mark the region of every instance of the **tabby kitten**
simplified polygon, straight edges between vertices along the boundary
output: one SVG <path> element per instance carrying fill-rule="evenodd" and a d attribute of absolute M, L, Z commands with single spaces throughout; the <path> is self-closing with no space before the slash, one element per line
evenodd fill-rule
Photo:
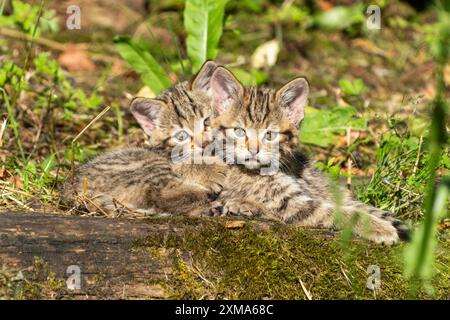
<path fill-rule="evenodd" d="M 225 147 L 234 147 L 235 161 L 241 165 L 232 167 L 229 171 L 218 201 L 224 204 L 223 214 L 241 214 L 249 216 L 262 216 L 290 223 L 312 226 L 336 227 L 341 228 L 348 224 L 354 224 L 353 229 L 357 235 L 378 243 L 392 244 L 407 236 L 405 227 L 389 213 L 352 199 L 350 194 L 344 187 L 338 187 L 342 203 L 337 211 L 332 185 L 326 176 L 316 169 L 314 165 L 298 148 L 299 126 L 304 116 L 304 111 L 309 92 L 309 86 L 305 78 L 296 78 L 277 90 L 252 87 L 244 88 L 234 76 L 225 68 L 218 66 L 211 77 L 210 92 L 213 103 L 222 114 L 214 119 L 212 126 L 221 129 Z M 271 175 L 260 175 L 261 168 L 279 162 L 280 170 L 273 171 Z M 236 142 L 230 144 L 229 137 Z"/>
<path fill-rule="evenodd" d="M 172 214 L 199 214 L 212 208 L 225 176 L 224 165 L 215 164 L 205 167 L 201 165 L 188 165 L 183 161 L 201 151 L 204 144 L 209 143 L 212 139 L 210 123 L 214 115 L 207 92 L 210 78 L 217 65 L 211 61 L 205 63 L 191 82 L 183 82 L 175 85 L 161 94 L 155 99 L 137 98 L 131 102 L 131 111 L 149 138 L 149 148 L 129 148 L 105 154 L 90 161 L 77 169 L 73 181 L 69 177 L 64 189 L 65 198 L 92 211 L 114 211 L 123 209 L 148 213 L 165 212 Z M 175 164 L 172 160 L 172 152 L 177 148 L 185 151 Z"/>

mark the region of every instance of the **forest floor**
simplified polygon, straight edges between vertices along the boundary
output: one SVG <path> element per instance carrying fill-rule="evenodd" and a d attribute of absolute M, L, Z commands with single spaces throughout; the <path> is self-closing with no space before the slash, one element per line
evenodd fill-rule
<path fill-rule="evenodd" d="M 334 2 L 322 1 L 310 12 L 290 8 L 283 11 L 283 5 L 264 0 L 230 5 L 217 60 L 239 74 L 243 82 L 277 87 L 299 75 L 307 77 L 312 88 L 304 130 L 301 134 L 302 145 L 323 169 L 348 181 L 356 196 L 363 201 L 390 211 L 413 226 L 422 221 L 426 181 L 429 175 L 426 171 L 430 104 L 436 93 L 435 77 L 436 65 L 429 51 L 429 40 L 434 36 L 436 17 L 433 10 L 417 11 L 401 1 L 390 1 L 383 7 L 381 31 L 372 32 L 363 29 L 360 22 L 349 22 L 348 26 L 332 30 L 314 23 L 315 13 L 330 9 Z M 185 56 L 185 35 L 182 24 L 183 1 L 162 1 L 146 9 L 140 0 L 106 1 L 79 0 L 83 20 L 81 30 L 68 30 L 65 25 L 69 1 L 47 1 L 39 37 L 32 41 L 23 41 L 24 34 L 32 34 L 33 18 L 16 17 L 17 23 L 0 29 L 0 106 L 0 212 L 22 211 L 68 215 L 102 216 L 98 213 L 76 212 L 62 206 L 58 188 L 71 171 L 73 153 L 76 165 L 106 151 L 143 143 L 145 137 L 127 109 L 133 95 L 153 95 L 142 83 L 139 76 L 118 54 L 112 40 L 117 35 L 129 35 L 140 39 L 165 69 L 174 83 L 188 78 L 177 55 Z M 403 277 L 403 244 L 391 247 L 370 244 L 360 240 L 349 241 L 340 233 L 333 238 L 325 231 L 305 230 L 290 226 L 276 225 L 261 230 L 248 223 L 238 228 L 226 228 L 227 220 L 177 218 L 166 222 L 176 228 L 199 224 L 185 234 L 168 239 L 153 237 L 138 242 L 157 259 L 170 259 L 174 276 L 163 284 L 171 298 L 251 298 L 306 299 L 309 291 L 313 298 L 375 298 L 398 299 L 411 297 L 410 283 Z M 439 238 L 436 256 L 436 276 L 432 283 L 435 291 L 421 288 L 417 296 L 449 299 L 450 285 L 449 274 L 450 220 L 445 218 L 439 225 Z M 256 48 L 276 37 L 282 45 L 275 65 L 256 69 L 251 66 Z M 366 288 L 368 265 L 380 265 L 384 284 L 381 290 L 371 291 Z M 0 268 L 0 297 L 12 297 L 13 272 Z M 448 148 L 439 166 L 438 178 L 448 174 L 450 160 Z M 111 109 L 73 142 L 74 138 L 108 105 Z M 445 67 L 446 97 L 450 98 L 450 64 Z M 19 298 L 43 297 L 34 291 L 23 291 Z M 351 123 L 355 126 L 342 127 L 340 123 Z"/>

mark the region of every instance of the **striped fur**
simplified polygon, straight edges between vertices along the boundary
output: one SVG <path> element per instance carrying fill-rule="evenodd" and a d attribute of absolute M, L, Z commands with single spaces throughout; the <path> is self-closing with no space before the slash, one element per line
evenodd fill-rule
<path fill-rule="evenodd" d="M 375 242 L 390 244 L 407 235 L 404 226 L 389 213 L 354 200 L 345 188 L 339 187 L 341 204 L 337 211 L 330 181 L 298 149 L 299 123 L 303 117 L 303 110 L 298 109 L 305 101 L 305 80 L 295 79 L 294 85 L 287 84 L 279 90 L 260 88 L 244 88 L 222 68 L 214 71 L 209 70 L 207 77 L 198 77 L 189 83 L 177 84 L 157 97 L 157 101 L 135 100 L 134 104 L 149 103 L 157 109 L 138 114 L 141 118 L 141 126 L 150 133 L 149 140 L 150 148 L 131 148 L 106 154 L 97 158 L 78 168 L 73 182 L 68 180 L 65 190 L 66 198 L 96 211 L 100 209 L 113 210 L 122 207 L 137 211 L 182 214 L 216 213 L 215 206 L 222 203 L 222 214 L 257 216 L 299 225 L 320 226 L 340 229 L 351 223 L 356 234 Z M 279 129 L 280 171 L 270 176 L 259 176 L 258 166 L 217 164 L 213 165 L 197 165 L 175 164 L 169 158 L 175 143 L 172 136 L 173 129 L 192 128 L 195 121 L 204 121 L 208 116 L 212 120 L 210 128 L 205 127 L 201 134 L 206 141 L 212 141 L 212 127 L 221 131 L 237 128 L 265 129 L 275 127 Z M 192 149 L 201 148 L 192 139 Z M 197 79 L 199 90 L 191 90 Z M 234 88 L 220 88 L 221 83 Z M 148 123 L 146 116 L 153 118 Z"/>
<path fill-rule="evenodd" d="M 170 158 L 173 147 L 178 143 L 173 133 L 180 129 L 194 130 L 194 123 L 199 121 L 203 123 L 207 118 L 215 116 L 206 91 L 210 76 L 216 64 L 207 62 L 196 77 L 190 82 L 183 82 L 173 86 L 154 99 L 140 98 L 133 100 L 131 109 L 144 129 L 149 135 L 149 148 L 132 148 L 111 152 L 96 158 L 77 168 L 73 181 L 69 178 L 64 187 L 64 198 L 73 205 L 84 207 L 90 211 L 114 212 L 127 210 L 149 213 L 160 212 L 174 214 L 186 214 L 197 215 L 212 208 L 214 201 L 221 189 L 225 174 L 225 166 L 220 164 L 207 166 L 191 164 L 173 163 Z M 211 127 L 205 124 L 200 133 L 205 141 L 211 140 Z M 197 146 L 195 139 L 189 139 L 184 142 L 193 152 L 202 146 Z"/>
<path fill-rule="evenodd" d="M 231 99 L 235 102 L 228 107 L 228 111 L 214 120 L 214 126 L 224 130 L 232 128 L 255 129 L 279 127 L 280 171 L 271 176 L 262 176 L 258 174 L 259 167 L 235 166 L 229 171 L 225 185 L 219 199 L 224 205 L 224 213 L 251 216 L 260 216 L 289 223 L 310 226 L 319 226 L 342 229 L 350 224 L 355 234 L 378 243 L 391 244 L 407 237 L 407 228 L 390 213 L 354 200 L 345 187 L 337 186 L 337 195 L 342 205 L 337 206 L 331 183 L 298 148 L 299 124 L 289 116 L 293 114 L 301 121 L 304 110 L 295 110 L 290 113 L 285 110 L 284 101 L 280 100 L 280 90 L 253 87 L 249 88 L 242 88 L 234 92 L 241 92 L 241 96 Z M 295 97 L 295 90 L 293 96 L 289 96 L 289 101 L 306 97 Z M 240 86 L 236 79 L 234 86 Z M 227 79 L 228 84 L 233 80 Z"/>

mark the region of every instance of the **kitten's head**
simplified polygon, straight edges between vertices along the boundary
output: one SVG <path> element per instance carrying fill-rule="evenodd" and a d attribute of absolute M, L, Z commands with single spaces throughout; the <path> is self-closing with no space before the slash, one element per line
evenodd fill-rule
<path fill-rule="evenodd" d="M 217 65 L 212 61 L 207 61 L 192 80 L 176 84 L 153 99 L 147 98 L 135 98 L 132 102 L 130 108 L 133 115 L 149 138 L 149 144 L 160 148 L 169 151 L 176 147 L 187 148 L 193 152 L 197 152 L 201 150 L 204 145 L 212 141 L 211 120 L 214 115 L 213 108 L 210 102 L 209 91 L 209 86 L 211 77 Z"/>
<path fill-rule="evenodd" d="M 234 153 L 238 164 L 242 164 L 248 169 L 257 169 L 271 165 L 277 160 L 282 166 L 288 158 L 292 155 L 298 144 L 298 134 L 299 126 L 304 116 L 304 110 L 309 92 L 309 85 L 305 78 L 296 78 L 276 90 L 256 87 L 244 88 L 236 78 L 225 67 L 217 67 L 211 77 L 210 88 L 213 104 L 218 111 L 222 114 L 213 120 L 213 127 L 222 129 L 225 133 L 227 142 L 234 140 Z"/>

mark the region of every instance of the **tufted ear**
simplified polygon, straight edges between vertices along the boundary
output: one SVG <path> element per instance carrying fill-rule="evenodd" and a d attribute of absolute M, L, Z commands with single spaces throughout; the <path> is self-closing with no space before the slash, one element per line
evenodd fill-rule
<path fill-rule="evenodd" d="M 304 111 L 306 104 L 309 92 L 309 86 L 307 80 L 301 77 L 293 80 L 289 82 L 280 88 L 276 93 L 276 100 L 279 106 L 284 110 L 285 116 L 289 119 L 292 124 L 296 126 L 303 120 L 304 116 Z"/>
<path fill-rule="evenodd" d="M 244 92 L 244 88 L 241 83 L 237 80 L 231 72 L 222 66 L 218 66 L 214 72 L 211 79 L 211 93 L 216 111 L 220 114 L 227 110 L 229 107 L 238 102 L 243 98 Z"/>
<path fill-rule="evenodd" d="M 209 60 L 204 63 L 201 68 L 195 76 L 191 82 L 191 90 L 200 90 L 209 93 L 210 85 L 210 81 L 213 73 L 217 67 L 217 64 L 213 61 Z"/>
<path fill-rule="evenodd" d="M 131 112 L 141 127 L 148 136 L 151 136 L 152 132 L 160 125 L 160 119 L 162 114 L 162 110 L 166 107 L 165 103 L 161 101 L 156 99 L 144 98 L 136 98 L 132 100 L 130 107 Z"/>

